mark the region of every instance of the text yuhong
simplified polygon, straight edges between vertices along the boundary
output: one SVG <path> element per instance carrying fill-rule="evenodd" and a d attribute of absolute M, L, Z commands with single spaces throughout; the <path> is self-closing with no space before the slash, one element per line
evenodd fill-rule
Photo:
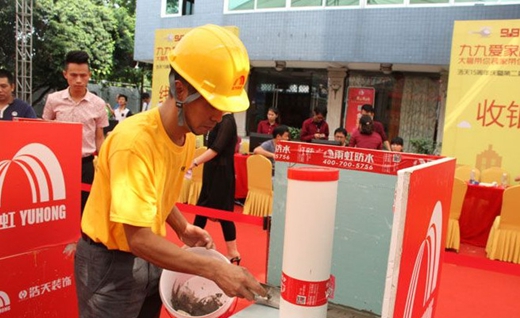
<path fill-rule="evenodd" d="M 0 213 L 0 230 L 10 229 L 19 226 L 28 226 L 51 222 L 62 220 L 66 219 L 66 206 L 62 204 L 62 205 L 47 206 L 21 210 L 17 212 L 13 211 Z"/>

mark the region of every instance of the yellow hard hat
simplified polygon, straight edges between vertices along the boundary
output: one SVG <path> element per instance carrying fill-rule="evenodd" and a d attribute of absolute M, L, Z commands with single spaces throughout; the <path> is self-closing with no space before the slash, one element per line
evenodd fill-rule
<path fill-rule="evenodd" d="M 231 32 L 220 26 L 208 24 L 193 29 L 187 32 L 168 57 L 172 67 L 206 99 L 216 109 L 226 112 L 240 112 L 246 110 L 249 106 L 249 100 L 244 86 L 249 74 L 249 58 L 245 47 L 239 38 Z"/>

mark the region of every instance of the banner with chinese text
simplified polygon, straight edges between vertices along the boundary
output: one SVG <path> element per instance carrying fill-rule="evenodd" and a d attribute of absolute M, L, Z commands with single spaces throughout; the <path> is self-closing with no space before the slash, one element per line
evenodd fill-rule
<path fill-rule="evenodd" d="M 481 170 L 494 166 L 502 167 L 508 171 L 513 178 L 520 173 L 520 152 L 515 148 L 520 132 L 520 94 L 518 89 L 520 85 L 520 20 L 483 21 L 456 21 L 454 25 L 452 48 L 442 150 L 443 155 L 457 158 L 457 163 L 473 166 Z"/>
<path fill-rule="evenodd" d="M 152 86 L 151 107 L 156 107 L 162 104 L 168 96 L 169 86 L 168 76 L 170 71 L 170 64 L 168 58 L 168 56 L 182 38 L 192 28 L 182 28 L 180 29 L 160 29 L 156 30 L 155 35 L 154 60 L 152 79 Z M 224 27 L 238 36 L 239 32 L 239 28 L 230 26 L 231 27 Z"/>
<path fill-rule="evenodd" d="M 0 317 L 44 317 L 48 318 L 79 317 L 74 278 L 74 257 L 75 243 L 69 243 L 46 247 L 33 251 L 15 255 L 0 259 L 0 265 L 2 269 L 0 273 Z"/>
<path fill-rule="evenodd" d="M 375 89 L 368 87 L 349 87 L 347 95 L 347 107 L 345 123 L 345 128 L 349 134 L 351 133 L 357 128 L 359 119 L 361 116 L 361 105 L 368 104 L 373 106 L 375 98 Z"/>
<path fill-rule="evenodd" d="M 396 175 L 398 170 L 436 160 L 442 158 L 437 156 L 392 152 L 375 150 L 309 143 L 280 141 L 276 146 L 276 161 L 281 161 L 331 167 L 350 170 L 354 170 L 392 175 Z"/>

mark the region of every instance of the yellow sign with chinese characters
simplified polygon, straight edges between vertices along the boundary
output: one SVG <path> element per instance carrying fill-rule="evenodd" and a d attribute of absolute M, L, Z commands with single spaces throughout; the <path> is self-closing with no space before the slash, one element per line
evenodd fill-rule
<path fill-rule="evenodd" d="M 475 167 L 481 171 L 493 166 L 501 167 L 509 172 L 511 183 L 516 175 L 520 175 L 520 152 L 517 148 L 520 141 L 520 20 L 505 20 L 483 21 L 456 21 L 454 25 L 447 100 L 442 148 L 443 155 L 457 158 L 457 163 Z"/>
<path fill-rule="evenodd" d="M 191 28 L 184 28 L 180 29 L 156 29 L 155 36 L 154 61 L 152 79 L 152 86 L 151 107 L 156 107 L 161 105 L 166 99 L 169 93 L 169 80 L 170 64 L 168 58 L 168 56 L 173 50 L 177 44 L 187 32 L 191 30 Z M 229 26 L 225 28 L 238 36 L 239 32 L 237 27 Z"/>

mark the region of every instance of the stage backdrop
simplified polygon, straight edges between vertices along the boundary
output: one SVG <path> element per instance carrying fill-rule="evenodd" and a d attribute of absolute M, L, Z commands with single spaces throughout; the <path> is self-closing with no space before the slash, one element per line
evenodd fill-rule
<path fill-rule="evenodd" d="M 168 58 L 168 56 L 182 38 L 192 28 L 184 28 L 180 29 L 160 29 L 156 30 L 155 37 L 154 60 L 154 66 L 152 78 L 152 86 L 151 107 L 156 107 L 163 103 L 168 96 L 169 84 L 168 77 L 170 70 L 170 64 Z M 225 28 L 237 35 L 239 35 L 239 28 L 232 26 L 225 27 Z"/>
<path fill-rule="evenodd" d="M 458 164 L 470 165 L 482 170 L 492 166 L 498 166 L 508 170 L 512 177 L 520 174 L 520 153 L 516 146 L 520 132 L 520 53 L 520 20 L 504 20 L 482 21 L 456 21 L 454 26 L 445 121 L 442 154 L 446 156 L 456 157 Z"/>

